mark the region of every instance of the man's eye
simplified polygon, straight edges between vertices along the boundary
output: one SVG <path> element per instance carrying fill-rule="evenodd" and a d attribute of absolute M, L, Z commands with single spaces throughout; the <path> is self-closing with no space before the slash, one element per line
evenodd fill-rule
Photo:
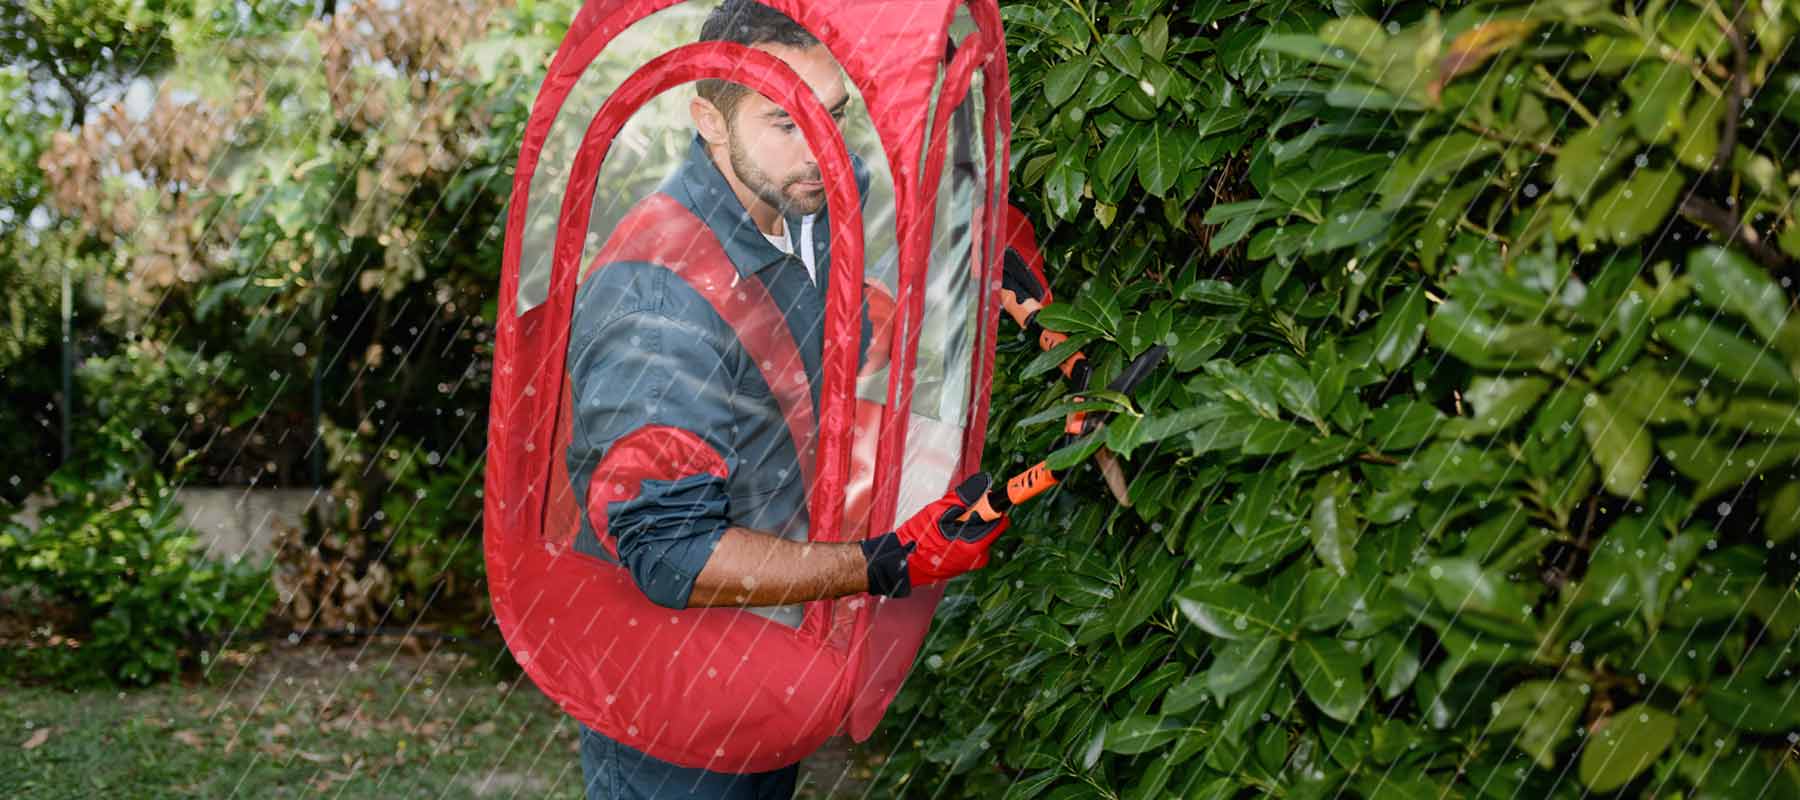
<path fill-rule="evenodd" d="M 790 122 L 788 123 L 779 123 L 777 126 L 778 130 L 785 134 L 791 134 L 797 130 L 797 125 Z"/>

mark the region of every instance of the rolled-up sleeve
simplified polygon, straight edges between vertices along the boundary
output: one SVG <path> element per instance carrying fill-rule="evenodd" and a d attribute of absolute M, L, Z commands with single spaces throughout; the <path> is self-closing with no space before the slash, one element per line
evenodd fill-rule
<path fill-rule="evenodd" d="M 569 359 L 574 420 L 568 455 L 576 496 L 584 500 L 585 520 L 602 544 L 612 551 L 650 601 L 669 608 L 686 608 L 695 580 L 727 528 L 728 480 L 737 463 L 731 448 L 733 381 L 716 332 L 686 309 L 663 302 L 616 304 L 604 314 L 582 312 L 579 299 L 576 320 L 602 318 L 601 324 L 572 326 Z"/>

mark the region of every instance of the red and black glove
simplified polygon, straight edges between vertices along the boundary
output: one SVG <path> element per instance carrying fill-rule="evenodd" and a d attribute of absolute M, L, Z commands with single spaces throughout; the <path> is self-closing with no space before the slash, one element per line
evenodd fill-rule
<path fill-rule="evenodd" d="M 1037 246 L 1035 231 L 1028 218 L 1016 207 L 1009 204 L 1004 213 L 1003 234 L 1006 238 L 1006 247 L 1003 257 L 1002 290 L 1013 294 L 1012 302 L 1022 304 L 1037 300 L 1037 308 L 1054 302 L 1046 277 L 1043 257 Z"/>
<path fill-rule="evenodd" d="M 935 583 L 987 565 L 989 548 L 1008 525 L 1008 519 L 1002 515 L 990 521 L 973 514 L 967 521 L 958 521 L 991 485 L 991 478 L 984 473 L 976 473 L 941 498 L 922 509 L 891 532 L 863 541 L 862 547 L 868 562 L 869 593 L 897 597 L 907 597 L 913 586 Z"/>

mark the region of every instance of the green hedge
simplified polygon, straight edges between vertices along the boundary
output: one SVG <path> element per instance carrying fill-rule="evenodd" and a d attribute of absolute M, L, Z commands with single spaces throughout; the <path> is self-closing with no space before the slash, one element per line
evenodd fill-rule
<path fill-rule="evenodd" d="M 1800 20 L 1790 3 L 1564 2 L 1446 8 L 1424 3 L 1129 2 L 1098 7 L 1073 1 L 1008 5 L 1018 198 L 1035 211 L 1065 307 L 1043 315 L 1097 360 L 1099 382 L 1152 343 L 1170 344 L 1172 358 L 1122 417 L 1060 458 L 1105 445 L 1127 456 L 1134 508 L 1118 508 L 1089 467 L 1020 512 L 995 565 L 956 587 L 913 678 L 882 729 L 894 751 L 882 777 L 891 793 L 948 797 L 1578 797 L 1585 792 L 1698 797 L 1795 796 L 1800 774 L 1788 756 L 1800 718 L 1795 532 L 1800 532 L 1800 329 L 1789 279 L 1800 250 L 1792 144 L 1800 139 L 1800 61 L 1789 50 Z M 1043 390 L 1053 362 L 1022 341 L 1007 348 L 996 383 L 990 469 L 1009 471 L 1048 452 L 1061 425 L 1019 423 L 1068 397 Z"/>

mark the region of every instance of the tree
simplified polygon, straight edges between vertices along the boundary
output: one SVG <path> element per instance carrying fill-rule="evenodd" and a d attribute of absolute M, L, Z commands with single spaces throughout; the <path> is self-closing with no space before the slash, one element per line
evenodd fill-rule
<path fill-rule="evenodd" d="M 105 311 L 97 326 L 115 338 L 94 348 L 80 376 L 94 383 L 91 428 L 113 417 L 130 417 L 163 474 L 176 483 L 331 485 L 346 512 L 314 538 L 349 537 L 353 579 L 380 563 L 412 599 L 398 614 L 412 616 L 434 605 L 478 618 L 485 598 L 480 586 L 479 483 L 493 309 L 509 171 L 531 96 L 572 9 L 568 3 L 539 3 L 516 9 L 463 0 L 404 2 L 200 4 L 158 20 L 169 51 L 144 103 L 113 102 L 90 108 L 84 124 L 50 136 L 40 158 L 46 203 L 99 261 L 91 284 Z M 106 391 L 108 381 L 131 382 L 133 391 Z"/>

